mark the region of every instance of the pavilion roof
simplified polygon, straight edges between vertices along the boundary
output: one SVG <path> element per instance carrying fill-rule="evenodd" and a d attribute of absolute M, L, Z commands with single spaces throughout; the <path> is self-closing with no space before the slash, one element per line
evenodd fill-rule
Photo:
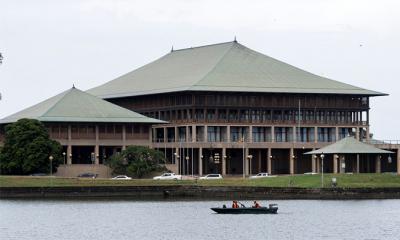
<path fill-rule="evenodd" d="M 36 119 L 43 122 L 114 122 L 137 123 L 165 123 L 163 121 L 147 117 L 138 113 L 129 110 L 116 105 L 90 94 L 77 89 L 74 87 L 44 101 L 0 120 L 0 123 L 8 123 L 15 122 L 22 118 L 27 118 Z"/>
<path fill-rule="evenodd" d="M 305 153 L 303 154 L 358 154 L 384 154 L 393 153 L 393 152 L 377 148 L 372 145 L 358 141 L 353 137 L 348 137 L 341 139 L 341 140 L 329 145 L 322 148 Z"/>
<path fill-rule="evenodd" d="M 97 87 L 88 90 L 88 92 L 102 98 L 115 98 L 153 94 L 186 91 L 250 92 L 275 93 L 342 94 L 373 96 L 388 95 L 383 93 L 364 89 L 316 75 L 250 49 L 234 40 L 233 42 L 229 42 L 178 50 L 174 50 L 160 58 L 135 70 Z"/>

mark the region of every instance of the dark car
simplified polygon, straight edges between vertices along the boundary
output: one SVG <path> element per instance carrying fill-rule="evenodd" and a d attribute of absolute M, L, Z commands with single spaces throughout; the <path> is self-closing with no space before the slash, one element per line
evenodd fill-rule
<path fill-rule="evenodd" d="M 45 173 L 32 173 L 34 174 L 30 174 L 30 176 L 47 176 L 47 174 Z"/>
<path fill-rule="evenodd" d="M 82 173 L 80 174 L 76 177 L 83 178 L 93 178 L 93 179 L 97 177 L 98 175 L 99 174 L 91 173 Z"/>

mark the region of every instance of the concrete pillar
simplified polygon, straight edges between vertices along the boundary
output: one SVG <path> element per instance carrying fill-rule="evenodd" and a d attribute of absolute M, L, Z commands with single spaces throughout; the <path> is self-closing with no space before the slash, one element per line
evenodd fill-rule
<path fill-rule="evenodd" d="M 226 154 L 226 148 L 222 148 L 222 157 L 221 155 L 222 159 L 222 175 L 225 176 L 226 174 L 226 157 L 227 159 Z"/>
<path fill-rule="evenodd" d="M 141 128 L 141 133 L 145 132 L 144 131 L 144 128 L 148 128 L 149 129 L 148 133 L 149 131 L 149 137 L 148 135 L 149 142 L 149 144 L 150 142 L 149 147 L 152 148 L 153 144 L 152 145 L 153 139 L 153 130 L 151 126 L 146 125 L 142 125 Z M 126 130 L 125 125 L 123 125 L 122 134 L 123 142 L 126 148 Z M 125 128 L 125 132 L 124 130 Z"/>
<path fill-rule="evenodd" d="M 359 127 L 356 127 L 356 139 L 359 140 L 360 140 L 360 133 L 359 135 L 360 132 Z"/>
<path fill-rule="evenodd" d="M 271 139 L 272 137 L 271 142 L 275 142 L 275 128 L 273 125 L 271 128 Z"/>
<path fill-rule="evenodd" d="M 185 129 L 185 142 L 191 142 L 191 140 L 189 134 L 189 126 L 186 126 Z"/>
<path fill-rule="evenodd" d="M 272 172 L 272 149 L 270 148 L 268 148 L 267 163 L 267 168 L 268 174 L 270 174 L 271 176 Z"/>
<path fill-rule="evenodd" d="M 315 173 L 317 172 L 316 162 L 317 160 L 317 156 L 316 155 L 312 155 L 312 160 L 311 158 L 312 163 L 311 161 L 312 165 L 312 172 Z"/>
<path fill-rule="evenodd" d="M 227 137 L 226 142 L 231 142 L 230 135 L 230 127 L 228 124 L 227 129 Z"/>
<path fill-rule="evenodd" d="M 253 141 L 253 131 L 251 130 L 253 130 L 252 126 L 250 126 L 248 127 L 249 135 L 248 133 L 249 137 L 248 142 L 252 143 Z"/>
<path fill-rule="evenodd" d="M 208 128 L 206 124 L 204 127 L 204 142 L 208 142 Z"/>
<path fill-rule="evenodd" d="M 321 165 L 320 167 L 321 163 L 320 159 L 317 155 L 315 159 L 316 167 L 316 173 L 320 173 L 321 171 Z"/>
<path fill-rule="evenodd" d="M 376 157 L 376 173 L 381 173 L 381 156 L 379 155 L 377 156 Z"/>
<path fill-rule="evenodd" d="M 196 125 L 192 125 L 192 142 L 196 142 L 197 136 L 196 129 Z"/>
<path fill-rule="evenodd" d="M 317 143 L 318 141 L 318 127 L 314 127 L 314 143 Z"/>
<path fill-rule="evenodd" d="M 175 125 L 174 130 L 174 142 L 179 142 L 178 131 L 178 129 Z"/>
<path fill-rule="evenodd" d="M 289 155 L 290 161 L 290 173 L 292 176 L 295 172 L 295 171 L 294 167 L 295 163 L 294 160 L 295 162 L 294 149 L 292 148 L 290 148 L 290 157 Z"/>
<path fill-rule="evenodd" d="M 244 158 L 245 162 L 244 171 L 246 176 L 249 175 L 249 160 L 247 156 L 249 155 L 249 149 L 247 148 L 245 148 L 245 160 Z"/>
<path fill-rule="evenodd" d="M 335 135 L 336 141 L 339 141 L 339 128 L 337 127 L 335 127 Z"/>
<path fill-rule="evenodd" d="M 126 125 L 123 125 L 122 128 L 122 150 L 125 150 L 126 148 Z M 151 127 L 150 129 L 150 136 L 151 138 L 152 134 L 153 129 Z M 151 140 L 150 138 L 150 144 L 151 142 L 152 138 Z"/>
<path fill-rule="evenodd" d="M 97 164 L 98 166 L 99 162 L 99 155 L 100 157 L 99 152 L 99 146 L 100 145 L 96 144 L 94 150 L 95 157 L 94 155 L 95 159 L 95 164 Z"/>
<path fill-rule="evenodd" d="M 297 135 L 296 128 L 294 125 L 292 129 L 294 130 L 292 130 L 293 132 L 293 142 L 297 142 L 297 140 L 299 143 L 301 138 L 300 137 L 299 142 L 297 139 Z M 300 129 L 297 130 L 300 131 Z"/>
<path fill-rule="evenodd" d="M 67 150 L 67 164 L 70 165 L 72 164 L 72 156 L 73 158 L 72 153 L 72 146 L 69 144 L 68 143 Z"/>
<path fill-rule="evenodd" d="M 67 164 L 70 165 L 72 164 L 72 147 L 71 142 L 72 138 L 71 129 L 71 125 L 68 125 L 68 137 L 67 154 Z"/>
<path fill-rule="evenodd" d="M 199 167 L 198 165 L 199 171 L 199 176 L 202 176 L 203 174 L 203 159 L 202 148 L 199 148 L 199 155 L 198 157 L 199 161 L 198 160 Z"/>
<path fill-rule="evenodd" d="M 339 155 L 335 154 L 333 156 L 333 173 L 336 174 L 338 173 L 338 156 Z"/>
<path fill-rule="evenodd" d="M 366 140 L 368 144 L 370 140 L 370 130 L 368 125 L 366 128 Z"/>
<path fill-rule="evenodd" d="M 163 141 L 164 143 L 168 142 L 168 138 L 167 140 L 168 136 L 167 137 L 168 134 L 167 129 L 165 126 L 163 129 L 164 134 L 163 135 Z"/>
<path fill-rule="evenodd" d="M 357 154 L 356 165 L 356 173 L 360 173 L 360 159 L 359 154 Z"/>
<path fill-rule="evenodd" d="M 398 149 L 397 150 L 397 174 L 400 175 L 400 148 Z"/>

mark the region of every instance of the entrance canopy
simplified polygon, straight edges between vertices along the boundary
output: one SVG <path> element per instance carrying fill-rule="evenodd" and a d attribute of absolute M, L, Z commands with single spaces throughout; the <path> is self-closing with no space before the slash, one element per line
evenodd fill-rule
<path fill-rule="evenodd" d="M 389 154 L 394 152 L 380 149 L 368 144 L 361 142 L 357 140 L 353 137 L 347 137 L 337 142 L 322 148 L 305 153 L 303 154 L 316 154 L 314 155 L 321 154 Z"/>

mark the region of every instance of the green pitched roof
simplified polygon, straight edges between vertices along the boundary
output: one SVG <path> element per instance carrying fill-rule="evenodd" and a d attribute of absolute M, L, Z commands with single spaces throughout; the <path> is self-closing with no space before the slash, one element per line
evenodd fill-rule
<path fill-rule="evenodd" d="M 43 122 L 115 122 L 138 123 L 163 123 L 163 121 L 147 117 L 111 103 L 75 88 L 72 88 L 63 92 L 40 103 L 28 108 L 0 120 L 0 123 L 9 123 L 14 122 L 22 118 L 27 118 L 36 119 Z"/>
<path fill-rule="evenodd" d="M 394 153 L 389 151 L 380 149 L 368 144 L 361 142 L 357 140 L 353 137 L 347 137 L 343 139 L 325 147 L 312 151 L 305 153 L 306 154 L 361 154 L 383 154 Z"/>
<path fill-rule="evenodd" d="M 234 41 L 230 42 L 186 49 L 172 51 L 159 59 L 107 83 L 87 91 L 102 98 L 112 98 L 182 91 L 214 91 L 247 92 L 290 93 L 350 94 L 377 96 L 386 94 L 364 89 L 336 81 L 313 74 L 252 50 Z"/>

